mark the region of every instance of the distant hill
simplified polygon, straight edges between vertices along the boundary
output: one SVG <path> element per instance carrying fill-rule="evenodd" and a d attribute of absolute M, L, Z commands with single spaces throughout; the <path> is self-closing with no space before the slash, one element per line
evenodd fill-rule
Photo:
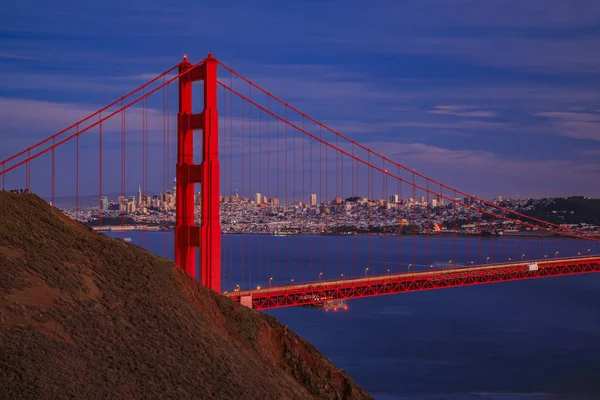
<path fill-rule="evenodd" d="M 577 196 L 565 198 L 557 198 L 547 199 L 541 202 L 538 199 L 535 204 L 530 200 L 525 206 L 526 210 L 523 212 L 530 216 L 554 223 L 561 224 L 571 224 L 586 223 L 596 225 L 600 225 L 600 199 L 591 199 Z"/>
<path fill-rule="evenodd" d="M 315 399 L 371 399 L 369 395 L 311 345 L 269 316 L 241 306 L 199 284 L 167 260 L 117 239 L 111 239 L 67 218 L 35 195 L 0 193 L 0 399 L 74 398 L 79 399 Z"/>

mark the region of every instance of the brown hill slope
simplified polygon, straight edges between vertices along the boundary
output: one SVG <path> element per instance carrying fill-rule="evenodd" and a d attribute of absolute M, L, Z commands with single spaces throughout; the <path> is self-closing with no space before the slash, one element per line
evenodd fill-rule
<path fill-rule="evenodd" d="M 269 316 L 243 307 L 199 285 L 170 262 L 120 240 L 109 238 L 67 218 L 36 196 L 0 192 L 0 398 L 123 398 L 188 398 L 301 399 L 320 398 L 363 399 L 372 398 L 311 345 Z"/>

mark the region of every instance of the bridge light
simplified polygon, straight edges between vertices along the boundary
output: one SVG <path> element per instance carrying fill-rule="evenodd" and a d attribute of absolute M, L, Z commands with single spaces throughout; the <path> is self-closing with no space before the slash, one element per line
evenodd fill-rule
<path fill-rule="evenodd" d="M 408 264 L 408 270 L 410 273 L 410 269 L 412 265 L 413 264 Z"/>
<path fill-rule="evenodd" d="M 490 258 L 488 255 L 486 258 L 486 263 L 488 263 L 490 259 Z"/>
<path fill-rule="evenodd" d="M 344 274 L 342 272 L 341 277 L 342 278 L 344 278 Z"/>
<path fill-rule="evenodd" d="M 271 283 L 273 279 L 273 277 L 270 277 L 269 280 L 269 287 L 271 287 Z"/>
<path fill-rule="evenodd" d="M 365 269 L 365 276 L 366 278 L 369 268 L 368 267 L 366 268 Z"/>
<path fill-rule="evenodd" d="M 319 272 L 319 280 L 320 282 L 323 273 L 321 272 Z"/>
<path fill-rule="evenodd" d="M 522 262 L 524 259 L 525 254 L 521 254 L 523 255 L 521 256 L 522 258 Z"/>
<path fill-rule="evenodd" d="M 259 286 L 257 286 L 257 289 L 261 289 L 261 287 Z"/>
<path fill-rule="evenodd" d="M 554 255 L 555 255 L 555 259 L 559 253 L 557 250 Z"/>

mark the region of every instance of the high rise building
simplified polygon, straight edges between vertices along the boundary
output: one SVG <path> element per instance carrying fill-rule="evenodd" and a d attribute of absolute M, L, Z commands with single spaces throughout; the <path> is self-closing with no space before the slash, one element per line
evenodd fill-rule
<path fill-rule="evenodd" d="M 129 203 L 128 201 L 127 206 L 127 212 L 130 213 L 135 213 L 136 211 L 136 204 L 134 203 Z"/>
<path fill-rule="evenodd" d="M 391 195 L 389 201 L 391 202 L 389 203 L 397 204 L 399 201 L 399 195 L 397 194 L 393 194 L 395 195 Z"/>
<path fill-rule="evenodd" d="M 317 205 L 317 198 L 316 194 L 312 193 L 314 194 L 310 194 L 310 205 L 314 207 L 315 206 Z"/>
<path fill-rule="evenodd" d="M 257 193 L 255 194 L 256 204 L 258 205 L 262 204 L 262 195 L 261 193 Z"/>
<path fill-rule="evenodd" d="M 104 213 L 104 211 L 108 211 L 109 209 L 108 201 L 108 197 L 106 196 L 102 196 L 100 199 L 101 207 L 101 209 Z"/>
<path fill-rule="evenodd" d="M 138 185 L 138 192 L 137 205 L 140 206 L 141 206 L 142 202 L 142 194 L 141 187 L 142 186 Z M 135 204 L 135 196 L 131 196 L 133 197 L 133 201 Z"/>
<path fill-rule="evenodd" d="M 419 201 L 421 204 L 425 204 L 425 196 L 421 196 L 419 200 Z"/>
<path fill-rule="evenodd" d="M 431 203 L 432 207 L 436 207 L 438 206 L 438 202 L 437 198 L 433 198 L 431 201 Z"/>

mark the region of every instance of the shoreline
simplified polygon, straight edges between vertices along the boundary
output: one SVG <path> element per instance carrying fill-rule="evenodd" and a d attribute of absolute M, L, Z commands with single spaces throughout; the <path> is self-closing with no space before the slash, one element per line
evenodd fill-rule
<path fill-rule="evenodd" d="M 564 238 L 560 235 L 518 234 L 513 233 L 500 235 L 494 234 L 482 235 L 476 234 L 447 232 L 435 233 L 398 234 L 392 233 L 352 233 L 348 234 L 338 233 L 278 233 L 244 232 L 222 232 L 221 235 L 248 235 L 284 237 L 289 236 L 338 236 L 349 237 L 353 236 L 358 237 L 362 236 L 367 237 L 430 237 L 437 238 L 448 237 L 471 238 L 501 239 L 506 238 L 523 238 L 546 239 L 553 239 Z M 155 226 L 128 225 L 124 226 L 91 226 L 87 225 L 95 231 L 104 233 L 105 232 L 173 232 L 173 228 L 166 229 Z"/>

